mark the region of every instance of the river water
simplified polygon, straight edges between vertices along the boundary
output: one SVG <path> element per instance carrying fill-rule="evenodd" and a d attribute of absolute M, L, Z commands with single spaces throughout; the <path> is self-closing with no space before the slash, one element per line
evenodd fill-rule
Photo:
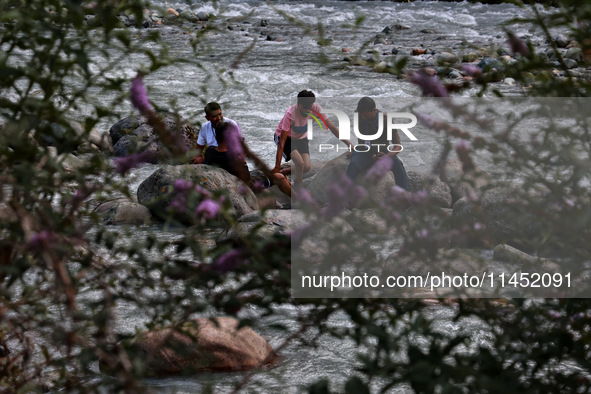
<path fill-rule="evenodd" d="M 309 88 L 315 92 L 321 105 L 329 105 L 331 98 L 374 97 L 380 107 L 399 102 L 414 102 L 420 94 L 419 89 L 407 81 L 388 74 L 374 72 L 369 67 L 353 66 L 342 60 L 348 54 L 342 48 L 349 48 L 354 52 L 366 44 L 361 53 L 362 59 L 376 56 L 387 62 L 397 61 L 392 49 L 398 50 L 398 56 L 408 56 L 413 48 L 424 47 L 428 54 L 410 57 L 409 64 L 412 69 L 431 64 L 437 53 L 445 50 L 461 55 L 479 47 L 506 47 L 505 36 L 500 26 L 506 19 L 526 13 L 513 5 L 494 5 L 428 2 L 396 3 L 385 1 L 276 1 L 241 0 L 237 1 L 178 3 L 162 1 L 162 6 L 213 14 L 216 20 L 194 23 L 194 35 L 206 24 L 215 25 L 220 30 L 207 33 L 204 38 L 211 51 L 196 55 L 203 68 L 179 64 L 145 77 L 151 99 L 161 107 L 169 107 L 172 99 L 183 117 L 196 124 L 205 121 L 202 108 L 208 100 L 222 103 L 225 116 L 234 119 L 241 125 L 248 145 L 269 164 L 274 163 L 275 147 L 272 136 L 287 107 L 293 103 L 298 91 Z M 331 389 L 342 390 L 341 384 L 354 373 L 356 347 L 354 342 L 325 337 L 320 340 L 320 347 L 313 349 L 295 342 L 283 349 L 278 365 L 255 375 L 250 383 L 263 386 L 256 391 L 271 392 L 298 392 L 312 382 L 326 377 L 336 384 Z M 199 393 L 206 384 L 212 384 L 217 392 L 229 392 L 244 374 L 202 374 L 194 377 L 151 379 L 146 382 L 156 393 Z M 407 170 L 424 172 L 437 157 L 439 136 L 418 127 L 420 140 L 401 156 Z M 282 343 L 287 334 L 270 328 L 273 323 L 294 321 L 298 311 L 296 307 L 282 306 L 273 316 L 262 319 L 253 327 L 275 347 Z M 462 327 L 450 321 L 450 310 L 434 307 L 432 313 L 441 330 L 467 332 L 478 342 L 486 343 L 487 338 L 480 331 L 478 322 L 463 322 Z M 178 56 L 192 56 L 189 42 L 193 35 L 182 33 L 175 26 L 161 26 L 160 30 Z M 145 322 L 141 315 L 120 306 L 121 330 L 131 331 Z M 541 34 L 529 26 L 512 26 L 517 36 L 527 36 L 535 45 L 544 43 Z M 157 167 L 148 165 L 131 174 L 134 188 Z M 395 25 L 409 27 L 385 36 L 386 43 L 373 44 L 382 29 Z M 318 47 L 319 23 L 323 24 L 325 36 L 332 41 L 329 47 Z M 508 95 L 519 95 L 520 89 L 500 82 L 497 87 Z M 128 63 L 127 74 L 132 77 L 142 64 L 140 60 Z M 312 156 L 312 160 L 327 160 L 335 156 L 336 152 Z M 334 319 L 331 324 L 344 327 L 350 323 L 344 318 Z M 233 67 L 239 54 L 251 45 L 252 49 Z M 243 310 L 241 316 L 257 316 L 257 310 Z M 338 144 L 337 139 L 324 135 L 322 141 Z M 465 96 L 475 95 L 478 88 L 464 91 Z M 392 392 L 408 392 L 409 388 L 400 386 Z M 296 23 L 288 21 L 281 13 L 291 15 Z M 322 65 L 319 57 L 323 52 L 327 63 Z M 132 111 L 131 107 L 122 110 L 122 117 Z M 364 21 L 359 27 L 353 27 L 360 18 Z M 483 162 L 484 170 L 493 170 Z"/>

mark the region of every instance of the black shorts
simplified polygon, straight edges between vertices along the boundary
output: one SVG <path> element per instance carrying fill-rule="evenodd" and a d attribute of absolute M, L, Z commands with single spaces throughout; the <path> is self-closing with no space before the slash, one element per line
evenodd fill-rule
<path fill-rule="evenodd" d="M 287 136 L 285 143 L 283 151 L 283 158 L 288 162 L 291 158 L 291 151 L 297 150 L 301 154 L 310 154 L 309 147 L 309 142 L 307 138 L 301 139 L 293 139 Z M 279 143 L 279 137 L 276 133 L 274 139 L 277 146 Z"/>

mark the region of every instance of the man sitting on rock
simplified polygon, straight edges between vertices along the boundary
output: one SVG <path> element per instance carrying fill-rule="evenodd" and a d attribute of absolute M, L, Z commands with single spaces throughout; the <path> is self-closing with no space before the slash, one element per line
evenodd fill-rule
<path fill-rule="evenodd" d="M 231 133 L 240 133 L 240 129 L 235 124 L 223 121 L 219 123 L 215 128 L 215 135 L 217 146 L 209 146 L 205 153 L 204 164 L 220 167 L 240 179 L 245 183 L 256 193 L 268 188 L 274 184 L 277 185 L 282 192 L 291 197 L 292 195 L 292 189 L 291 184 L 287 178 L 281 173 L 275 173 L 271 174 L 271 179 L 262 174 L 251 174 L 243 155 L 232 155 L 228 146 L 228 142 L 233 140 L 227 136 Z M 243 139 L 240 134 L 239 140 Z"/>
<path fill-rule="evenodd" d="M 385 113 L 380 113 L 377 109 L 374 100 L 369 97 L 362 97 L 358 103 L 356 111 L 359 115 L 358 129 L 362 135 L 375 135 L 380 127 L 380 121 L 382 126 L 382 132 L 378 139 L 371 141 L 364 141 L 359 139 L 358 144 L 364 145 L 368 145 L 367 150 L 354 150 L 346 173 L 353 181 L 359 175 L 373 166 L 375 162 L 386 155 L 392 158 L 391 170 L 394 174 L 396 185 L 408 191 L 408 177 L 402 161 L 397 156 L 401 150 L 400 139 L 397 130 L 393 130 L 392 141 L 388 141 L 385 129 L 387 122 Z M 400 148 L 391 150 L 387 148 L 392 146 Z"/>
<path fill-rule="evenodd" d="M 205 107 L 205 118 L 209 121 L 202 125 L 200 130 L 196 146 L 197 150 L 197 154 L 191 161 L 192 164 L 200 164 L 204 162 L 203 149 L 206 147 L 214 147 L 218 145 L 216 138 L 215 127 L 223 122 L 227 122 L 236 128 L 241 137 L 242 134 L 239 125 L 231 119 L 223 117 L 221 106 L 216 102 L 210 102 Z"/>

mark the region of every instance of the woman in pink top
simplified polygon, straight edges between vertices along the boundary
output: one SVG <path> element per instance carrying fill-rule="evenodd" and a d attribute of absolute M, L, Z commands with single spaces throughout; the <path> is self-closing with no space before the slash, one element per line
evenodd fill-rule
<path fill-rule="evenodd" d="M 272 172 L 275 173 L 280 172 L 281 158 L 285 158 L 286 161 L 293 160 L 294 166 L 294 186 L 296 190 L 302 187 L 303 179 L 303 174 L 310 171 L 311 165 L 308 141 L 307 136 L 307 129 L 308 119 L 312 119 L 311 115 L 317 117 L 321 116 L 326 122 L 326 124 L 333 134 L 338 138 L 339 130 L 325 115 L 321 113 L 322 109 L 315 101 L 315 96 L 313 92 L 308 90 L 304 90 L 298 93 L 297 104 L 288 108 L 275 133 L 275 140 L 277 147 L 276 164 Z M 351 145 L 350 141 L 343 141 L 349 146 Z"/>

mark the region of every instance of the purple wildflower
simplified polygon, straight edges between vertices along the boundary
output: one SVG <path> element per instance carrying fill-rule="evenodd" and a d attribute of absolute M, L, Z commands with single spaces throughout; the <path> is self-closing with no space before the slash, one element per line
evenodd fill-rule
<path fill-rule="evenodd" d="M 180 212 L 184 212 L 187 206 L 187 199 L 185 195 L 183 194 L 176 194 L 174 198 L 170 205 L 170 208 L 175 211 Z"/>
<path fill-rule="evenodd" d="M 375 161 L 375 162 L 365 175 L 365 179 L 369 181 L 379 180 L 383 178 L 391 169 L 393 161 L 392 157 L 386 155 L 383 157 Z"/>
<path fill-rule="evenodd" d="M 199 194 L 204 196 L 208 198 L 211 198 L 212 195 L 210 191 L 206 189 L 199 185 L 195 185 L 194 190 Z"/>
<path fill-rule="evenodd" d="M 307 189 L 302 189 L 297 192 L 297 198 L 298 202 L 303 204 L 315 206 L 317 204 L 316 200 L 315 200 Z"/>
<path fill-rule="evenodd" d="M 229 124 L 225 131 L 224 136 L 225 142 L 231 157 L 237 158 L 239 157 L 243 157 L 242 139 L 239 128 L 233 124 Z"/>
<path fill-rule="evenodd" d="M 149 101 L 147 91 L 143 83 L 143 77 L 138 74 L 131 82 L 131 86 L 130 91 L 131 101 L 134 107 L 138 109 L 140 113 L 144 116 L 148 114 L 152 111 L 152 107 Z"/>
<path fill-rule="evenodd" d="M 442 123 L 431 116 L 427 114 L 421 113 L 416 114 L 416 115 L 419 121 L 425 126 L 432 129 L 436 129 L 441 127 Z"/>
<path fill-rule="evenodd" d="M 219 257 L 215 263 L 213 264 L 213 268 L 217 271 L 224 273 L 234 270 L 238 266 L 246 261 L 245 254 L 243 249 L 234 249 Z"/>
<path fill-rule="evenodd" d="M 196 209 L 195 212 L 196 215 L 201 215 L 205 218 L 209 219 L 213 219 L 219 212 L 220 208 L 219 204 L 217 202 L 210 199 L 206 199 L 202 201 Z"/>
<path fill-rule="evenodd" d="M 465 64 L 463 65 L 462 66 L 462 70 L 465 75 L 470 76 L 472 77 L 481 75 L 483 70 L 479 67 L 477 65 L 471 64 Z"/>
<path fill-rule="evenodd" d="M 55 233 L 48 231 L 44 230 L 37 233 L 34 233 L 29 241 L 29 248 L 34 251 L 41 251 L 49 249 L 50 245 L 56 241 L 56 237 Z"/>
<path fill-rule="evenodd" d="M 466 151 L 466 153 L 469 149 L 469 145 L 468 141 L 464 140 L 461 140 L 456 143 L 455 148 L 456 152 L 462 151 Z"/>
<path fill-rule="evenodd" d="M 526 57 L 530 55 L 530 51 L 524 41 L 516 36 L 513 32 L 507 30 L 508 44 L 510 45 L 513 56 L 517 54 L 521 54 L 522 56 Z"/>
<path fill-rule="evenodd" d="M 412 73 L 410 76 L 410 81 L 415 84 L 419 86 L 422 90 L 425 96 L 436 97 L 449 97 L 449 94 L 446 88 L 436 76 L 429 76 L 426 72 L 422 71 Z"/>
<path fill-rule="evenodd" d="M 120 174 L 123 175 L 127 173 L 130 170 L 137 167 L 141 164 L 146 163 L 153 163 L 157 160 L 158 153 L 154 151 L 146 151 L 142 152 L 123 157 L 118 157 L 114 159 L 115 171 Z"/>
<path fill-rule="evenodd" d="M 194 184 L 190 181 L 182 179 L 179 179 L 174 182 L 174 189 L 182 193 L 192 188 Z"/>

